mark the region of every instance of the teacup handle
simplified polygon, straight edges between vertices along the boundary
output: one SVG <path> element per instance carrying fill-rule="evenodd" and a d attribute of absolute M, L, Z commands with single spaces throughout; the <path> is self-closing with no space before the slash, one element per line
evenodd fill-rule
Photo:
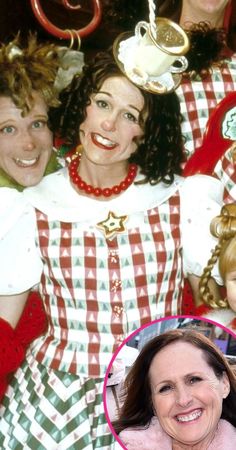
<path fill-rule="evenodd" d="M 168 71 L 172 73 L 178 73 L 183 72 L 187 69 L 188 65 L 188 61 L 186 57 L 182 56 L 178 58 L 176 58 L 175 62 L 181 63 L 179 67 L 174 65 L 174 64 L 169 67 Z"/>
<path fill-rule="evenodd" d="M 140 23 L 139 21 L 135 27 L 135 36 L 139 38 L 140 39 L 144 36 L 141 34 L 141 30 L 144 29 L 146 30 L 146 33 L 149 29 L 149 24 L 145 21 L 140 21 Z"/>

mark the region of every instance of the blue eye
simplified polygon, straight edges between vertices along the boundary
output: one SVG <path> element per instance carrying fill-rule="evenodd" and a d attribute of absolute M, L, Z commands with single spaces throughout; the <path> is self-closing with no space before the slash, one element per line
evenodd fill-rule
<path fill-rule="evenodd" d="M 12 126 L 7 126 L 5 127 L 0 130 L 2 132 L 0 133 L 7 134 L 12 134 L 15 130 L 16 129 Z"/>
<path fill-rule="evenodd" d="M 32 128 L 36 129 L 40 129 L 46 126 L 44 125 L 47 125 L 47 122 L 42 120 L 36 120 L 38 121 L 34 121 L 32 125 Z"/>

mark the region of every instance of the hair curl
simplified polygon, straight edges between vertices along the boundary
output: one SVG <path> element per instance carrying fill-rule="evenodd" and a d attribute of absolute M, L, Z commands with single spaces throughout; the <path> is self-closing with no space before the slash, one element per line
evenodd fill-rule
<path fill-rule="evenodd" d="M 224 58 L 224 51 L 226 44 L 226 31 L 222 28 L 211 28 L 207 22 L 200 22 L 196 24 L 192 24 L 190 28 L 186 32 L 190 41 L 190 47 L 188 51 L 185 55 L 188 61 L 188 67 L 184 76 L 194 79 L 198 76 L 204 78 L 212 71 L 212 67 L 216 65 L 220 66 Z"/>
<path fill-rule="evenodd" d="M 175 329 L 161 334 L 152 339 L 144 346 L 130 370 L 125 380 L 124 391 L 124 403 L 120 410 L 118 419 L 113 422 L 113 428 L 118 435 L 123 429 L 136 426 L 145 428 L 149 426 L 151 420 L 154 414 L 152 403 L 152 396 L 149 373 L 151 364 L 153 359 L 162 349 L 171 344 L 177 342 L 186 342 L 203 351 L 204 357 L 207 363 L 213 370 L 217 378 L 220 380 L 225 372 L 228 377 L 230 385 L 230 392 L 226 399 L 223 399 L 222 411 L 221 418 L 226 420 L 236 427 L 236 413 L 235 409 L 236 399 L 236 379 L 235 374 L 222 353 L 214 343 L 202 333 L 194 330 Z"/>
<path fill-rule="evenodd" d="M 199 292 L 201 297 L 204 302 L 214 308 L 223 308 L 228 306 L 227 300 L 221 300 L 215 301 L 213 296 L 211 293 L 208 285 L 212 270 L 218 259 L 219 261 L 219 267 L 220 273 L 224 281 L 228 271 L 236 270 L 236 204 L 229 204 L 223 206 L 221 210 L 221 214 L 213 219 L 211 223 L 210 229 L 213 236 L 217 237 L 219 241 L 212 253 L 212 255 L 207 264 L 200 279 L 199 286 Z"/>
<path fill-rule="evenodd" d="M 59 65 L 58 48 L 54 43 L 38 44 L 36 35 L 30 33 L 28 39 L 27 45 L 24 45 L 18 33 L 14 40 L 7 44 L 0 45 L 0 96 L 6 96 L 11 98 L 17 107 L 22 110 L 22 115 L 25 116 L 33 106 L 33 99 L 32 94 L 34 90 L 40 93 L 48 107 L 55 106 L 59 104 L 54 87 L 54 83 Z"/>
<path fill-rule="evenodd" d="M 198 77 L 205 78 L 211 71 L 212 66 L 216 65 L 220 65 L 225 58 L 225 54 L 227 51 L 227 46 L 232 39 L 231 36 L 233 30 L 227 30 L 223 28 L 211 28 L 209 23 L 205 22 L 201 22 L 197 23 L 192 23 L 188 29 L 185 29 L 190 41 L 190 48 L 186 55 L 185 55 L 188 61 L 188 67 L 184 77 L 194 79 Z M 159 15 L 170 18 L 177 23 L 179 23 L 182 9 L 182 0 L 159 0 L 159 6 L 158 11 Z"/>
<path fill-rule="evenodd" d="M 155 95 L 140 89 L 144 99 L 144 108 L 141 113 L 140 122 L 144 132 L 142 139 L 137 141 L 137 151 L 131 156 L 130 161 L 139 164 L 146 183 L 148 181 L 153 184 L 162 181 L 168 184 L 172 183 L 174 178 L 174 174 L 181 174 L 181 163 L 183 160 L 183 140 L 181 132 L 181 117 L 179 101 L 176 93 L 171 93 L 160 95 Z M 70 146 L 77 146 L 79 142 L 79 129 L 86 116 L 86 108 L 90 103 L 91 95 L 99 90 L 106 79 L 112 77 L 120 77 L 124 76 L 117 65 L 111 51 L 98 53 L 94 61 L 87 64 L 83 67 L 82 75 L 76 75 L 72 81 L 71 85 L 62 92 L 60 98 L 61 102 L 61 106 L 53 111 L 51 115 L 52 122 L 59 124 L 59 136 Z"/>

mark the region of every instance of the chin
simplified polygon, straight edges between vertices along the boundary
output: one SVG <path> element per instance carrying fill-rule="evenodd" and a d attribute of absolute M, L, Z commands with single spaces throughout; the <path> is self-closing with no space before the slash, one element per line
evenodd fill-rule
<path fill-rule="evenodd" d="M 27 188 L 28 187 L 33 187 L 37 185 L 41 181 L 42 177 L 39 178 L 35 180 L 29 181 L 29 182 L 24 184 L 23 186 Z"/>
<path fill-rule="evenodd" d="M 16 180 L 20 185 L 26 188 L 28 187 L 32 187 L 36 185 L 42 180 L 43 176 L 41 175 L 39 176 L 35 176 L 25 177 L 22 179 Z"/>
<path fill-rule="evenodd" d="M 27 187 L 31 187 L 37 185 L 42 179 L 44 175 L 46 169 L 46 165 L 43 169 L 41 167 L 40 170 L 34 170 L 40 168 L 36 168 L 33 170 L 29 171 L 28 175 L 27 172 L 24 176 L 20 177 L 22 178 L 22 186 Z"/>

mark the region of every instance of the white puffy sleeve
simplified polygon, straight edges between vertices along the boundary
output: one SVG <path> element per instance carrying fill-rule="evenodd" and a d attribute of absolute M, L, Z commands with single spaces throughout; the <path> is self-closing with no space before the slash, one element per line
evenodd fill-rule
<path fill-rule="evenodd" d="M 21 293 L 31 288 L 39 282 L 42 270 L 42 261 L 38 250 L 35 243 L 36 220 L 34 208 L 30 206 L 21 194 L 13 189 L 5 188 L 1 188 L 0 191 L 0 295 L 9 295 Z"/>
<path fill-rule="evenodd" d="M 190 274 L 201 276 L 204 268 L 207 266 L 207 263 L 211 256 L 211 252 L 219 241 L 210 234 L 210 223 L 213 218 L 219 214 L 223 203 L 223 187 L 219 180 L 205 175 L 196 175 L 186 178 L 180 190 L 181 202 L 181 229 L 183 249 L 183 257 L 184 271 L 185 275 Z M 223 284 L 218 269 L 217 263 L 212 271 L 212 275 L 219 284 Z"/>

